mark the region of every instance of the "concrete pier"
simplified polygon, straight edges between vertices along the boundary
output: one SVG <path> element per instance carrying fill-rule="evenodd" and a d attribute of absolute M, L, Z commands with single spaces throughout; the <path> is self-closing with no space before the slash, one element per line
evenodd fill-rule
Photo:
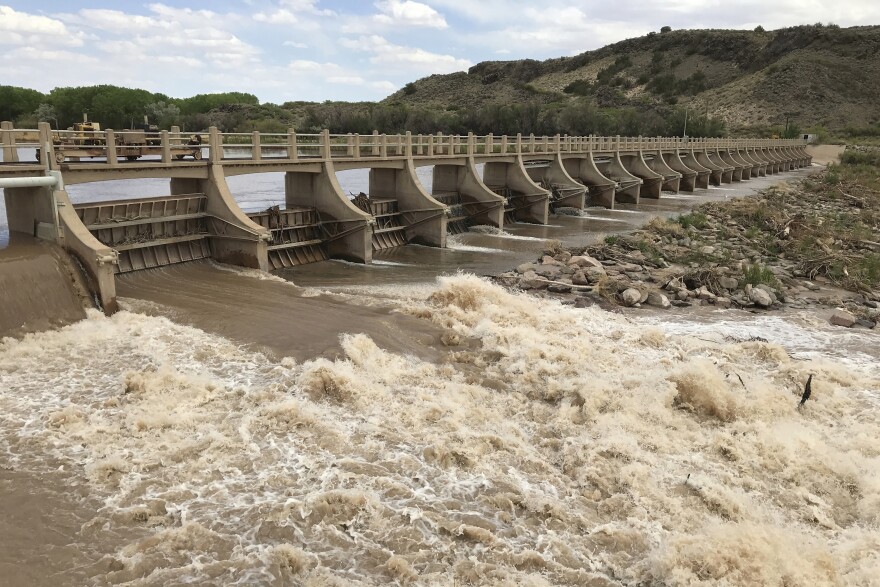
<path fill-rule="evenodd" d="M 53 131 L 43 122 L 37 132 L 0 123 L 0 185 L 4 190 L 9 230 L 56 242 L 78 259 L 107 313 L 116 310 L 115 274 L 209 257 L 227 263 L 265 271 L 336 257 L 369 264 L 374 250 L 411 242 L 444 248 L 448 231 L 464 230 L 470 224 L 486 224 L 502 228 L 505 221 L 547 224 L 550 205 L 579 208 L 594 204 L 613 208 L 618 201 L 638 204 L 640 197 L 660 198 L 663 191 L 686 191 L 809 165 L 811 160 L 800 141 L 784 140 L 579 137 L 404 135 L 348 135 L 280 133 L 224 134 L 209 128 L 206 142 L 193 147 L 175 130 L 161 133 L 158 144 L 146 144 L 130 131 L 96 131 L 85 147 L 72 131 Z M 162 177 L 169 181 L 168 196 L 73 205 L 65 188 L 67 184 Z M 228 176 L 269 172 L 283 173 L 284 187 L 276 207 L 246 214 L 238 206 L 225 181 Z M 340 188 L 335 172 L 348 169 L 369 169 L 369 198 L 354 203 Z M 415 168 L 428 165 L 435 167 L 430 191 L 418 182 Z M 36 149 L 38 156 L 34 161 L 20 161 L 19 148 Z M 476 165 L 484 164 L 482 178 Z"/>

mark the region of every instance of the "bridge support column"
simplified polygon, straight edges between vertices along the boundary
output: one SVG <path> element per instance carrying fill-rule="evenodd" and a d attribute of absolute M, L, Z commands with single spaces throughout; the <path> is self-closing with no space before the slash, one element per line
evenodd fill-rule
<path fill-rule="evenodd" d="M 546 224 L 549 216 L 549 208 L 550 192 L 533 182 L 526 171 L 521 156 L 517 156 L 514 162 L 504 162 L 490 161 L 486 162 L 484 167 L 483 182 L 492 189 L 507 192 L 507 212 L 511 212 L 514 220 L 540 224 Z"/>
<path fill-rule="evenodd" d="M 447 223 L 446 207 L 426 193 L 416 177 L 412 159 L 406 159 L 403 169 L 385 168 L 371 168 L 369 178 L 369 193 L 371 198 L 385 198 L 397 200 L 398 210 L 404 218 L 406 240 L 413 243 L 439 247 L 446 247 Z"/>
<path fill-rule="evenodd" d="M 755 178 L 766 175 L 766 166 L 758 160 L 753 151 L 747 147 L 741 147 L 738 151 L 739 157 L 743 160 L 751 164 L 751 177 Z"/>
<path fill-rule="evenodd" d="M 58 220 L 59 244 L 79 259 L 91 283 L 89 285 L 98 296 L 105 315 L 111 315 L 118 310 L 115 285 L 115 275 L 118 256 L 115 250 L 101 243 L 86 227 L 76 212 L 66 190 L 54 191 L 54 198 L 58 208 Z"/>
<path fill-rule="evenodd" d="M 228 187 L 222 166 L 215 163 L 209 166 L 207 179 L 183 178 L 174 178 L 170 180 L 171 195 L 175 196 L 187 194 L 204 193 L 207 198 L 206 212 L 210 218 L 209 223 L 211 255 L 218 262 L 269 271 L 267 247 L 270 236 L 269 231 L 250 220 L 238 206 Z"/>
<path fill-rule="evenodd" d="M 617 185 L 615 181 L 607 177 L 599 170 L 591 153 L 587 153 L 585 156 L 573 157 L 564 159 L 563 163 L 568 174 L 585 185 L 588 191 L 587 205 L 597 204 L 611 209 L 615 208 L 615 194 Z"/>
<path fill-rule="evenodd" d="M 327 161 L 322 163 L 318 172 L 285 172 L 285 200 L 287 208 L 296 207 L 314 208 L 317 212 L 321 228 L 326 236 L 325 246 L 329 256 L 369 264 L 372 260 L 372 235 L 373 217 L 355 206 L 345 197 L 337 179 L 333 163 Z"/>
<path fill-rule="evenodd" d="M 680 191 L 693 192 L 697 187 L 699 173 L 687 165 L 682 159 L 677 147 L 675 145 L 671 150 L 665 152 L 661 149 L 659 153 L 668 167 L 679 174 L 681 178 L 679 185 Z"/>
<path fill-rule="evenodd" d="M 463 164 L 438 164 L 434 166 L 432 185 L 432 194 L 455 193 L 459 195 L 466 219 L 472 222 L 502 228 L 504 215 L 504 199 L 487 187 L 478 174 L 473 158 L 466 158 Z"/>
<path fill-rule="evenodd" d="M 627 171 L 632 175 L 642 180 L 639 196 L 652 199 L 660 199 L 665 177 L 651 168 L 645 160 L 641 149 L 637 147 L 637 151 L 620 153 L 620 159 Z M 639 136 L 638 145 L 642 145 L 642 140 Z"/>
<path fill-rule="evenodd" d="M 583 210 L 585 204 L 587 188 L 572 177 L 567 170 L 561 156 L 558 152 L 550 161 L 547 166 L 526 168 L 530 178 L 534 183 L 552 187 L 554 200 L 551 204 L 555 207 L 570 207 Z"/>
<path fill-rule="evenodd" d="M 724 180 L 725 169 L 720 166 L 710 158 L 708 151 L 703 145 L 699 147 L 694 147 L 692 153 L 695 160 L 703 167 L 710 171 L 709 182 L 711 185 L 720 186 Z M 727 183 L 731 182 L 727 179 Z"/>
<path fill-rule="evenodd" d="M 603 173 L 616 182 L 616 189 L 615 200 L 619 202 L 638 204 L 641 192 L 642 179 L 630 173 L 626 168 L 621 159 L 619 151 L 616 150 L 609 155 L 609 159 L 603 162 L 605 166 Z"/>

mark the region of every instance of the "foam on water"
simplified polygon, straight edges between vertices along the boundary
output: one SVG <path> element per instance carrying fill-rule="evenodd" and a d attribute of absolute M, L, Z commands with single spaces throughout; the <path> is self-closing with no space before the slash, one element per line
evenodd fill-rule
<path fill-rule="evenodd" d="M 343 336 L 344 358 L 275 362 L 221 338 L 159 318 L 122 312 L 109 319 L 97 314 L 61 330 L 0 342 L 0 432 L 9 464 L 36 471 L 58 461 L 105 503 L 83 530 L 83 540 L 108 536 L 104 564 L 78 572 L 98 584 L 350 585 L 423 584 L 612 585 L 869 585 L 880 573 L 880 413 L 865 392 L 880 386 L 877 371 L 853 370 L 827 358 L 792 359 L 778 343 L 716 341 L 676 334 L 675 325 L 644 326 L 597 309 L 578 309 L 504 290 L 474 276 L 443 277 L 427 297 L 404 294 L 401 309 L 445 328 L 450 359 L 437 365 L 382 350 L 365 334 Z M 795 407 L 808 372 L 815 374 L 813 397 L 800 411 Z"/>

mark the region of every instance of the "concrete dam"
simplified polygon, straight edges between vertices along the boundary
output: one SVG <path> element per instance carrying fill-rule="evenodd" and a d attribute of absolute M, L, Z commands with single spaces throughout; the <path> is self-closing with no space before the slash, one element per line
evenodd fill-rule
<path fill-rule="evenodd" d="M 146 146 L 136 148 L 138 131 L 52 131 L 45 122 L 37 129 L 17 129 L 6 121 L 0 127 L 0 185 L 4 192 L 10 232 L 53 244 L 72 254 L 106 314 L 116 310 L 116 275 L 207 258 L 234 265 L 269 271 L 335 258 L 371 264 L 373 252 L 410 243 L 445 248 L 447 236 L 479 224 L 500 228 L 512 222 L 547 224 L 550 212 L 557 208 L 614 207 L 619 203 L 638 204 L 641 198 L 656 200 L 666 193 L 678 194 L 800 168 L 812 164 L 801 140 L 523 136 L 332 134 L 221 133 L 214 127 L 196 141 L 172 127 Z M 158 197 L 108 200 L 73 204 L 66 186 L 143 178 L 168 179 L 168 194 Z M 230 190 L 226 178 L 261 173 L 283 173 L 284 183 L 277 196 L 279 204 L 257 212 L 243 212 Z M 336 172 L 357 169 L 369 171 L 368 190 L 353 198 L 342 191 Z M 421 184 L 415 169 L 433 166 L 431 186 Z"/>

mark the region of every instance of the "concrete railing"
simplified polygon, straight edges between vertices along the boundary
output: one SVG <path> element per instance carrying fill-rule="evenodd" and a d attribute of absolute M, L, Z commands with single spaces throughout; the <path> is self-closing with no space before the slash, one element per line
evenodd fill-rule
<path fill-rule="evenodd" d="M 807 143 L 797 139 L 754 139 L 658 137 L 494 135 L 394 134 L 332 134 L 327 131 L 316 134 L 300 134 L 291 129 L 286 133 L 221 133 L 213 126 L 207 133 L 183 134 L 175 127 L 168 131 L 153 132 L 104 130 L 92 132 L 50 130 L 44 122 L 38 131 L 14 128 L 10 122 L 3 122 L 0 128 L 0 145 L 4 163 L 56 167 L 67 162 L 97 163 L 115 167 L 128 161 L 154 165 L 191 164 L 195 161 L 206 160 L 214 163 L 328 161 L 363 161 L 393 159 L 435 159 L 465 157 L 489 158 L 493 157 L 630 153 L 645 151 L 668 151 L 766 150 L 783 151 L 801 148 Z M 24 160 L 19 152 L 30 149 L 30 160 Z"/>

